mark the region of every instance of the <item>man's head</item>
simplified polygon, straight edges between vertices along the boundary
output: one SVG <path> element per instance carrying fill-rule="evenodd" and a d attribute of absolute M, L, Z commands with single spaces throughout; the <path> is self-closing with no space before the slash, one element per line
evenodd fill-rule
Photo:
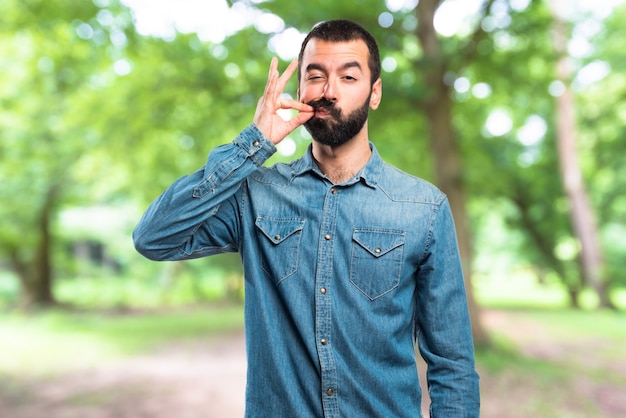
<path fill-rule="evenodd" d="M 304 52 L 307 46 L 312 39 L 318 39 L 324 41 L 337 43 L 361 40 L 365 43 L 368 49 L 369 53 L 368 63 L 370 71 L 370 81 L 372 85 L 381 75 L 381 65 L 379 49 L 375 38 L 362 26 L 350 20 L 330 20 L 319 23 L 313 27 L 302 43 L 300 52 L 298 58 L 299 65 L 298 72 L 298 81 L 302 74 L 302 64 Z"/>
<path fill-rule="evenodd" d="M 315 115 L 303 125 L 310 132 L 314 140 L 325 145 L 341 145 L 360 135 L 366 139 L 366 124 L 370 107 L 375 110 L 380 102 L 382 91 L 380 76 L 380 57 L 376 42 L 370 33 L 356 23 L 345 20 L 334 20 L 321 23 L 315 26 L 303 42 L 299 57 L 298 79 L 299 83 L 298 95 L 300 100 L 313 106 L 316 110 Z"/>

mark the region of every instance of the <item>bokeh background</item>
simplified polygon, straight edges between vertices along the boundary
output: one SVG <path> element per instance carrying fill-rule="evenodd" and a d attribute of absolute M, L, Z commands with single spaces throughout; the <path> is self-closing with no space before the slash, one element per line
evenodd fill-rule
<path fill-rule="evenodd" d="M 202 166 L 210 149 L 233 139 L 251 120 L 264 86 L 271 56 L 278 56 L 283 69 L 298 53 L 301 41 L 314 23 L 331 18 L 352 18 L 370 29 L 380 43 L 383 69 L 383 104 L 370 117 L 370 137 L 387 161 L 444 189 L 452 204 L 464 266 L 482 384 L 484 417 L 626 417 L 626 314 L 626 197 L 625 191 L 626 81 L 626 1 L 620 0 L 364 0 L 299 2 L 287 0 L 3 0 L 0 4 L 0 402 L 0 417 L 219 417 L 242 416 L 246 358 L 241 338 L 243 281 L 237 255 L 173 263 L 153 263 L 138 256 L 129 237 L 144 208 L 175 179 Z M 299 128 L 282 143 L 270 163 L 299 157 L 311 140 L 305 130 Z M 285 92 L 294 98 L 297 86 L 294 78 Z"/>

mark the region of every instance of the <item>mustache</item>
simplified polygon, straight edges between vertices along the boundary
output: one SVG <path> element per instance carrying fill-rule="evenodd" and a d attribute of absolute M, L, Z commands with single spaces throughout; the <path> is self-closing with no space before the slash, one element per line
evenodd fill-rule
<path fill-rule="evenodd" d="M 322 108 L 327 109 L 329 110 L 334 108 L 335 104 L 331 101 L 325 98 L 321 98 L 317 100 L 313 100 L 307 103 L 309 105 L 313 107 L 314 108 Z"/>
<path fill-rule="evenodd" d="M 336 119 L 341 119 L 341 108 L 336 107 L 335 103 L 323 97 L 322 98 L 308 102 L 307 104 L 311 106 L 315 109 L 323 109 L 327 111 L 330 115 L 332 117 Z"/>

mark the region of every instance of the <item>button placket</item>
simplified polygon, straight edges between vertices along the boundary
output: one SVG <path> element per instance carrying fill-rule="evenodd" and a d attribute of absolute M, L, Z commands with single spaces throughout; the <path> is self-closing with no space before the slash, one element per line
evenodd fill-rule
<path fill-rule="evenodd" d="M 325 192 L 320 227 L 321 234 L 318 239 L 316 286 L 319 291 L 316 296 L 316 309 L 315 313 L 317 346 L 321 370 L 321 387 L 323 398 L 323 408 L 326 416 L 336 416 L 338 409 L 338 400 L 336 395 L 337 377 L 337 371 L 331 343 L 332 333 L 331 327 L 332 321 L 331 309 L 330 288 L 333 278 L 333 258 L 334 234 L 336 230 L 337 219 L 335 215 L 339 196 L 338 189 L 331 185 Z"/>

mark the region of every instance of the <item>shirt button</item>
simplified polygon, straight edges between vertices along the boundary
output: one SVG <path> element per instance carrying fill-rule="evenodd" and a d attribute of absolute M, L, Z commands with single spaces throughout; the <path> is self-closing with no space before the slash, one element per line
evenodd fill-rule
<path fill-rule="evenodd" d="M 326 345 L 327 344 L 327 340 L 325 339 L 321 339 L 321 341 L 320 341 L 322 345 Z"/>
<path fill-rule="evenodd" d="M 322 294 L 326 294 L 327 291 L 326 288 L 321 288 L 320 291 Z"/>
<path fill-rule="evenodd" d="M 326 392 L 328 396 L 332 396 L 334 392 L 332 388 L 328 388 Z"/>
<path fill-rule="evenodd" d="M 281 235 L 278 234 L 274 236 L 275 240 L 280 240 L 281 239 Z"/>
<path fill-rule="evenodd" d="M 378 253 L 382 252 L 381 251 L 381 249 L 379 248 L 375 248 L 375 252 Z"/>
<path fill-rule="evenodd" d="M 331 235 L 329 234 L 327 234 L 324 236 L 325 240 L 329 240 L 331 239 Z"/>
<path fill-rule="evenodd" d="M 255 147 L 258 147 L 259 145 L 259 141 L 255 141 L 251 144 Z"/>
<path fill-rule="evenodd" d="M 332 194 L 336 194 L 337 192 L 338 191 L 334 188 L 332 188 L 331 191 Z"/>

